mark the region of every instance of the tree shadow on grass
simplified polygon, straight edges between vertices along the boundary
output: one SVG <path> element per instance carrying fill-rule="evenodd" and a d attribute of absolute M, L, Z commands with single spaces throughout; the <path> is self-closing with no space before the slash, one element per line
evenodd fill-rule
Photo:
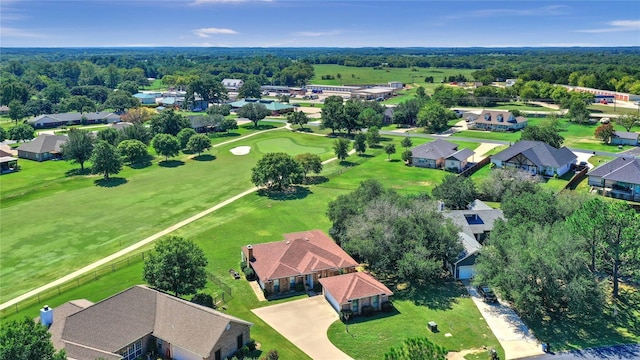
<path fill-rule="evenodd" d="M 241 136 L 241 134 L 240 133 L 230 132 L 228 133 L 210 133 L 214 135 L 209 137 L 212 138 L 219 138 L 236 137 Z"/>
<path fill-rule="evenodd" d="M 359 157 L 366 158 L 371 158 L 375 156 L 373 155 L 364 153 L 362 154 L 358 154 Z"/>
<path fill-rule="evenodd" d="M 72 169 L 65 172 L 65 176 L 68 177 L 84 175 L 89 175 L 91 171 L 91 169 L 87 168 L 83 169 L 77 168 L 76 169 Z"/>
<path fill-rule="evenodd" d="M 262 130 L 266 130 L 276 128 L 276 126 L 274 125 L 269 124 L 259 123 L 257 127 L 255 127 L 253 123 L 250 123 L 243 125 L 240 127 L 253 130 L 257 130 L 261 131 Z"/>
<path fill-rule="evenodd" d="M 203 162 L 212 161 L 216 159 L 216 156 L 209 154 L 202 154 L 192 158 L 193 160 Z"/>
<path fill-rule="evenodd" d="M 297 128 L 293 129 L 293 131 L 307 133 L 314 133 L 313 129 L 308 127 L 304 128 Z"/>
<path fill-rule="evenodd" d="M 358 315 L 350 317 L 348 321 L 349 325 L 360 323 L 362 323 L 373 320 L 382 319 L 401 314 L 394 306 L 390 312 L 384 312 L 380 311 L 371 316 Z M 345 319 L 341 317 L 341 320 L 344 325 Z"/>
<path fill-rule="evenodd" d="M 257 192 L 259 196 L 265 196 L 272 200 L 286 201 L 287 200 L 296 200 L 303 199 L 313 192 L 306 187 L 300 186 L 293 186 L 289 188 L 282 190 L 275 190 L 261 189 Z"/>
<path fill-rule="evenodd" d="M 133 169 L 142 169 L 148 167 L 152 165 L 152 163 L 150 160 L 146 160 L 144 161 L 130 164 L 130 167 Z"/>
<path fill-rule="evenodd" d="M 360 164 L 355 162 L 344 160 L 342 161 L 340 161 L 340 165 L 344 167 L 353 167 Z"/>
<path fill-rule="evenodd" d="M 110 188 L 112 187 L 116 187 L 124 184 L 128 182 L 128 180 L 124 178 L 116 177 L 112 177 L 108 179 L 103 178 L 95 180 L 94 183 L 97 186 Z"/>
<path fill-rule="evenodd" d="M 390 159 L 389 162 L 396 163 L 396 162 L 400 162 L 402 160 L 396 159 Z"/>
<path fill-rule="evenodd" d="M 164 160 L 159 162 L 159 166 L 167 168 L 175 168 L 181 166 L 182 166 L 186 163 L 184 161 L 180 160 Z"/>
<path fill-rule="evenodd" d="M 443 284 L 410 284 L 403 288 L 394 290 L 394 298 L 400 300 L 409 300 L 418 306 L 425 306 L 431 309 L 444 310 L 448 310 L 452 309 L 453 305 L 457 303 L 459 298 L 464 296 L 468 296 L 466 289 L 460 284 L 452 282 L 448 282 Z"/>

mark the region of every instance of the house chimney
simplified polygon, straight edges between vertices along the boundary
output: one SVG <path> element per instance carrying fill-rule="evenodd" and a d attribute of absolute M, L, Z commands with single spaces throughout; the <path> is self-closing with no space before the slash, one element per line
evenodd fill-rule
<path fill-rule="evenodd" d="M 48 328 L 52 325 L 53 321 L 53 309 L 49 307 L 47 306 L 49 305 L 44 305 L 44 306 L 40 311 L 40 316 L 41 324 L 47 327 Z"/>
<path fill-rule="evenodd" d="M 246 247 L 248 251 L 248 260 L 250 261 L 254 261 L 255 259 L 254 255 L 253 254 L 253 246 L 251 245 L 247 245 Z"/>

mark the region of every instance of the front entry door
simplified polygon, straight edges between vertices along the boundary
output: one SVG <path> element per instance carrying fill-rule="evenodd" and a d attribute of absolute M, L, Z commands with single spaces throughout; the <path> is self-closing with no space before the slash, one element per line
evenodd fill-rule
<path fill-rule="evenodd" d="M 309 287 L 313 288 L 313 276 L 312 274 L 308 274 L 307 277 L 307 283 Z"/>

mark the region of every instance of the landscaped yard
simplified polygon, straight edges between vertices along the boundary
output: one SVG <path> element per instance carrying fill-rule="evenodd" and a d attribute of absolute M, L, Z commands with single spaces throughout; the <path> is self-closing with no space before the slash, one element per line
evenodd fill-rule
<path fill-rule="evenodd" d="M 396 347 L 408 338 L 426 336 L 431 342 L 443 346 L 450 351 L 486 347 L 497 349 L 501 359 L 504 359 L 504 353 L 496 338 L 482 317 L 473 301 L 467 296 L 464 287 L 456 283 L 434 287 L 410 287 L 404 290 L 394 289 L 393 303 L 396 311 L 389 314 L 381 314 L 370 318 L 362 317 L 349 320 L 347 333 L 345 323 L 337 321 L 328 330 L 329 339 L 340 349 L 355 359 L 380 359 L 392 346 Z M 432 333 L 426 326 L 431 320 L 438 324 L 438 333 Z"/>

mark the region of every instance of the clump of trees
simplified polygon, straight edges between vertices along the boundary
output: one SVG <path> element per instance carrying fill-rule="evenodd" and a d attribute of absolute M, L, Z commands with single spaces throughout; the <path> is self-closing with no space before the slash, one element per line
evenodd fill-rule
<path fill-rule="evenodd" d="M 608 123 L 610 124 L 603 124 L 597 127 L 594 133 L 594 136 L 601 141 L 606 144 L 610 143 L 611 139 L 615 133 L 615 130 L 612 124 Z"/>
<path fill-rule="evenodd" d="M 345 250 L 367 264 L 375 272 L 396 277 L 402 280 L 415 282 L 434 281 L 444 276 L 446 272 L 446 264 L 457 257 L 462 249 L 458 239 L 458 229 L 450 220 L 446 220 L 438 210 L 436 203 L 423 196 L 403 196 L 390 189 L 386 189 L 378 182 L 374 180 L 364 181 L 353 193 L 340 196 L 329 204 L 327 214 L 333 225 L 330 232 Z"/>
<path fill-rule="evenodd" d="M 171 236 L 157 241 L 154 250 L 145 260 L 143 274 L 143 279 L 150 285 L 160 290 L 173 292 L 175 296 L 188 295 L 194 294 L 199 290 L 205 287 L 207 279 L 205 268 L 208 262 L 202 249 L 196 245 L 193 241 L 175 236 Z"/>
<path fill-rule="evenodd" d="M 66 360 L 67 358 L 64 350 L 56 351 L 51 341 L 51 335 L 45 326 L 26 317 L 21 320 L 14 320 L 9 322 L 5 322 L 0 329 L 0 359 L 7 360 L 31 360 L 35 359 L 44 360 Z"/>
<path fill-rule="evenodd" d="M 304 177 L 305 171 L 302 165 L 291 156 L 285 153 L 268 153 L 263 156 L 252 170 L 252 182 L 257 186 L 264 186 L 269 190 L 283 190 L 295 184 L 300 184 Z"/>
<path fill-rule="evenodd" d="M 445 176 L 441 184 L 435 186 L 431 194 L 436 198 L 442 201 L 447 208 L 457 210 L 466 209 L 468 205 L 477 198 L 478 194 L 473 179 L 466 177 L 461 177 L 450 174 Z"/>

